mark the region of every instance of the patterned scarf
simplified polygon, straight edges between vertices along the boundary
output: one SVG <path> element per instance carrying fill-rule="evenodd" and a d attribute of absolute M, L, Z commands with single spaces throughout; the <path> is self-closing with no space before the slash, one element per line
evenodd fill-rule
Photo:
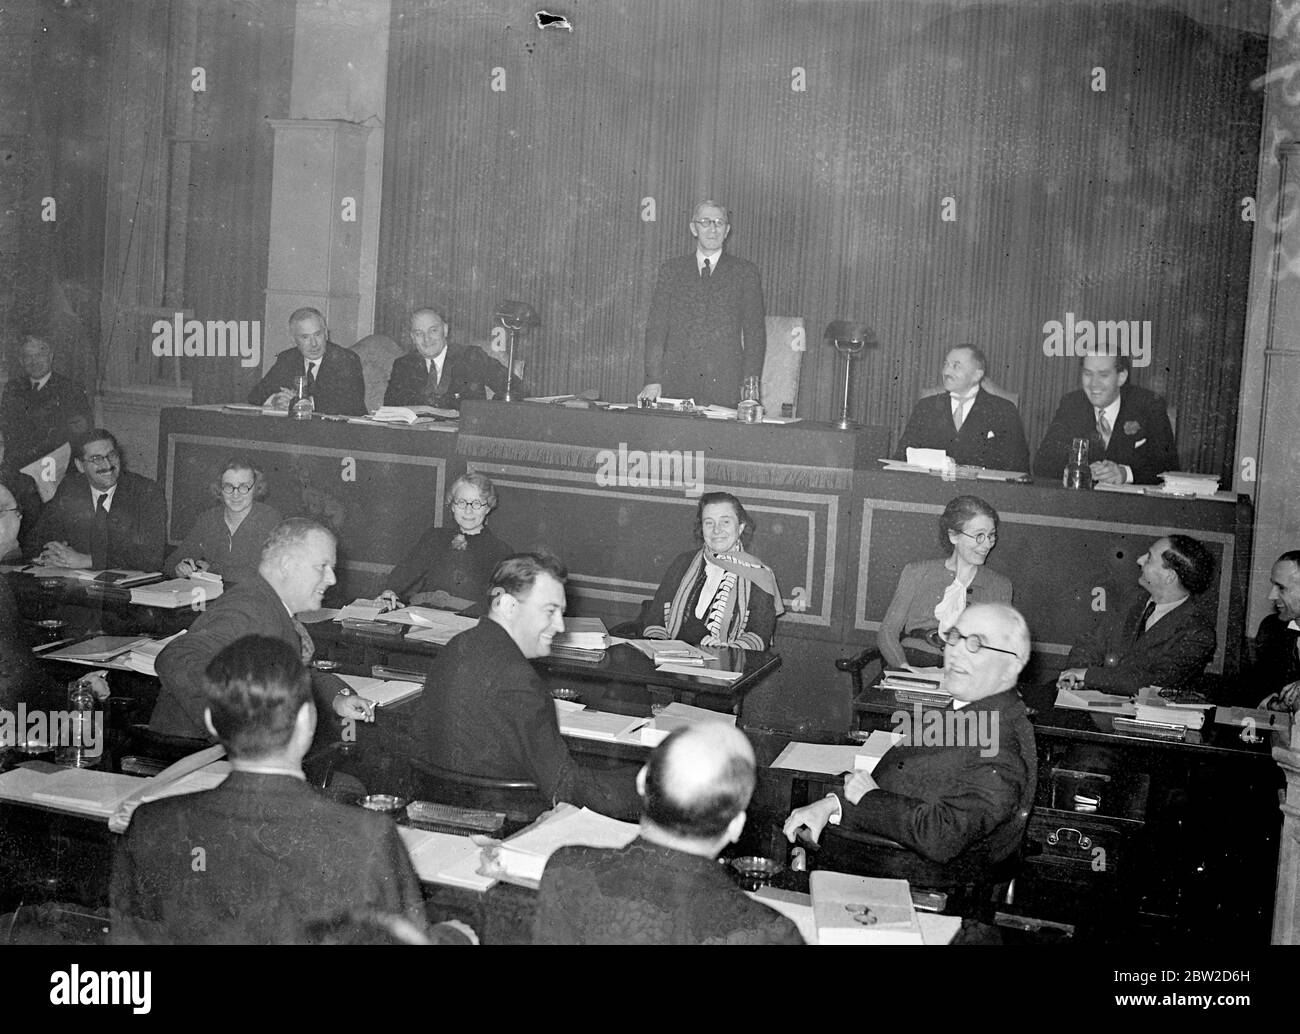
<path fill-rule="evenodd" d="M 714 554 L 705 546 L 692 560 L 679 584 L 672 601 L 665 604 L 664 638 L 675 639 L 687 614 L 691 594 L 707 563 L 722 568 L 725 572 L 704 619 L 708 632 L 700 645 L 735 646 L 751 649 L 764 649 L 768 646 L 753 633 L 746 632 L 749 609 L 749 596 L 751 582 L 772 596 L 775 611 L 778 616 L 785 612 L 774 573 L 757 558 L 738 548 L 727 554 Z"/>

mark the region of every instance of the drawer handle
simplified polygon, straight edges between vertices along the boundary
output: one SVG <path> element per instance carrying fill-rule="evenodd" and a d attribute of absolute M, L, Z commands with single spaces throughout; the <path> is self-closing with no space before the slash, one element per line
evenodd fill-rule
<path fill-rule="evenodd" d="M 1078 841 L 1078 847 L 1083 850 L 1087 850 L 1091 847 L 1092 841 L 1090 837 L 1084 834 L 1079 830 L 1072 827 L 1061 827 L 1053 832 L 1049 833 L 1046 839 L 1049 845 L 1056 845 L 1060 840 L 1063 834 L 1068 833 L 1074 833 Z"/>

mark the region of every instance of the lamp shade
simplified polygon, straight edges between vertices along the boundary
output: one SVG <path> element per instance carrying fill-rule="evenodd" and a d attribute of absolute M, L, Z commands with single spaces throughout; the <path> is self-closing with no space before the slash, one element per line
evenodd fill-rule
<path fill-rule="evenodd" d="M 861 352 L 866 347 L 878 344 L 874 330 L 863 322 L 849 320 L 835 320 L 827 324 L 824 334 L 824 339 L 839 351 L 854 354 Z"/>
<path fill-rule="evenodd" d="M 541 320 L 535 309 L 529 303 L 517 301 L 504 301 L 498 305 L 493 317 L 509 330 L 522 331 L 540 326 Z"/>

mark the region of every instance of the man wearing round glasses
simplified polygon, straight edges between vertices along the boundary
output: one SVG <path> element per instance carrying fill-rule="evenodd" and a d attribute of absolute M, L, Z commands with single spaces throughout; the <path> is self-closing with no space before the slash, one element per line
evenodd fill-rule
<path fill-rule="evenodd" d="M 1031 653 L 1029 628 L 1018 611 L 1006 604 L 977 604 L 967 608 L 945 636 L 944 687 L 954 698 L 955 711 L 942 713 L 945 720 L 934 725 L 913 721 L 906 711 L 895 713 L 895 723 L 905 738 L 885 753 L 871 775 L 861 770 L 846 777 L 843 790 L 792 812 L 783 828 L 791 842 L 803 826 L 816 842 L 828 822 L 880 835 L 899 842 L 930 861 L 950 864 L 953 871 L 975 875 L 1017 850 L 1036 783 L 1036 748 L 1032 729 L 1015 684 Z"/>
<path fill-rule="evenodd" d="M 668 260 L 660 268 L 647 322 L 644 353 L 646 382 L 637 399 L 653 401 L 663 395 L 734 407 L 738 404 L 743 378 L 762 375 L 766 349 L 765 313 L 760 274 L 755 264 L 722 253 L 730 229 L 729 210 L 713 201 L 703 201 L 695 208 L 689 228 L 698 245 L 694 253 Z"/>
<path fill-rule="evenodd" d="M 49 504 L 43 509 L 33 537 L 44 546 L 35 563 L 52 567 L 99 570 L 113 568 L 159 572 L 163 557 L 167 517 L 165 498 L 158 485 L 151 479 L 123 470 L 119 446 L 113 434 L 98 427 L 73 445 L 76 470 L 64 479 Z"/>

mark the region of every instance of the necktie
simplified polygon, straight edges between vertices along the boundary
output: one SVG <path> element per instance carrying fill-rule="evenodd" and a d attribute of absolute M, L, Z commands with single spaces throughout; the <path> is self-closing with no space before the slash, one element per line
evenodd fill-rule
<path fill-rule="evenodd" d="M 310 665 L 315 652 L 314 643 L 305 625 L 293 616 L 291 619 L 300 641 L 300 655 L 303 665 Z"/>
<path fill-rule="evenodd" d="M 1140 639 L 1146 630 L 1147 624 L 1154 612 L 1156 605 L 1154 600 L 1149 601 L 1144 610 L 1137 629 L 1135 640 Z"/>
<path fill-rule="evenodd" d="M 98 499 L 95 511 L 91 536 L 91 563 L 92 569 L 101 570 L 108 568 L 108 511 L 106 507 L 107 494 L 101 494 Z"/>
<path fill-rule="evenodd" d="M 704 258 L 701 276 L 704 277 L 709 277 L 711 273 L 710 259 Z"/>
<path fill-rule="evenodd" d="M 315 372 L 318 365 L 318 362 L 309 362 L 307 365 L 307 392 L 309 396 L 314 396 L 314 389 L 316 381 Z"/>
<path fill-rule="evenodd" d="M 953 398 L 954 405 L 953 412 L 953 423 L 956 431 L 960 431 L 964 420 L 963 414 L 964 404 L 963 400 L 955 396 Z"/>
<path fill-rule="evenodd" d="M 1111 426 L 1105 415 L 1104 410 L 1098 410 L 1097 431 L 1102 441 L 1103 449 L 1108 448 L 1111 435 Z"/>

